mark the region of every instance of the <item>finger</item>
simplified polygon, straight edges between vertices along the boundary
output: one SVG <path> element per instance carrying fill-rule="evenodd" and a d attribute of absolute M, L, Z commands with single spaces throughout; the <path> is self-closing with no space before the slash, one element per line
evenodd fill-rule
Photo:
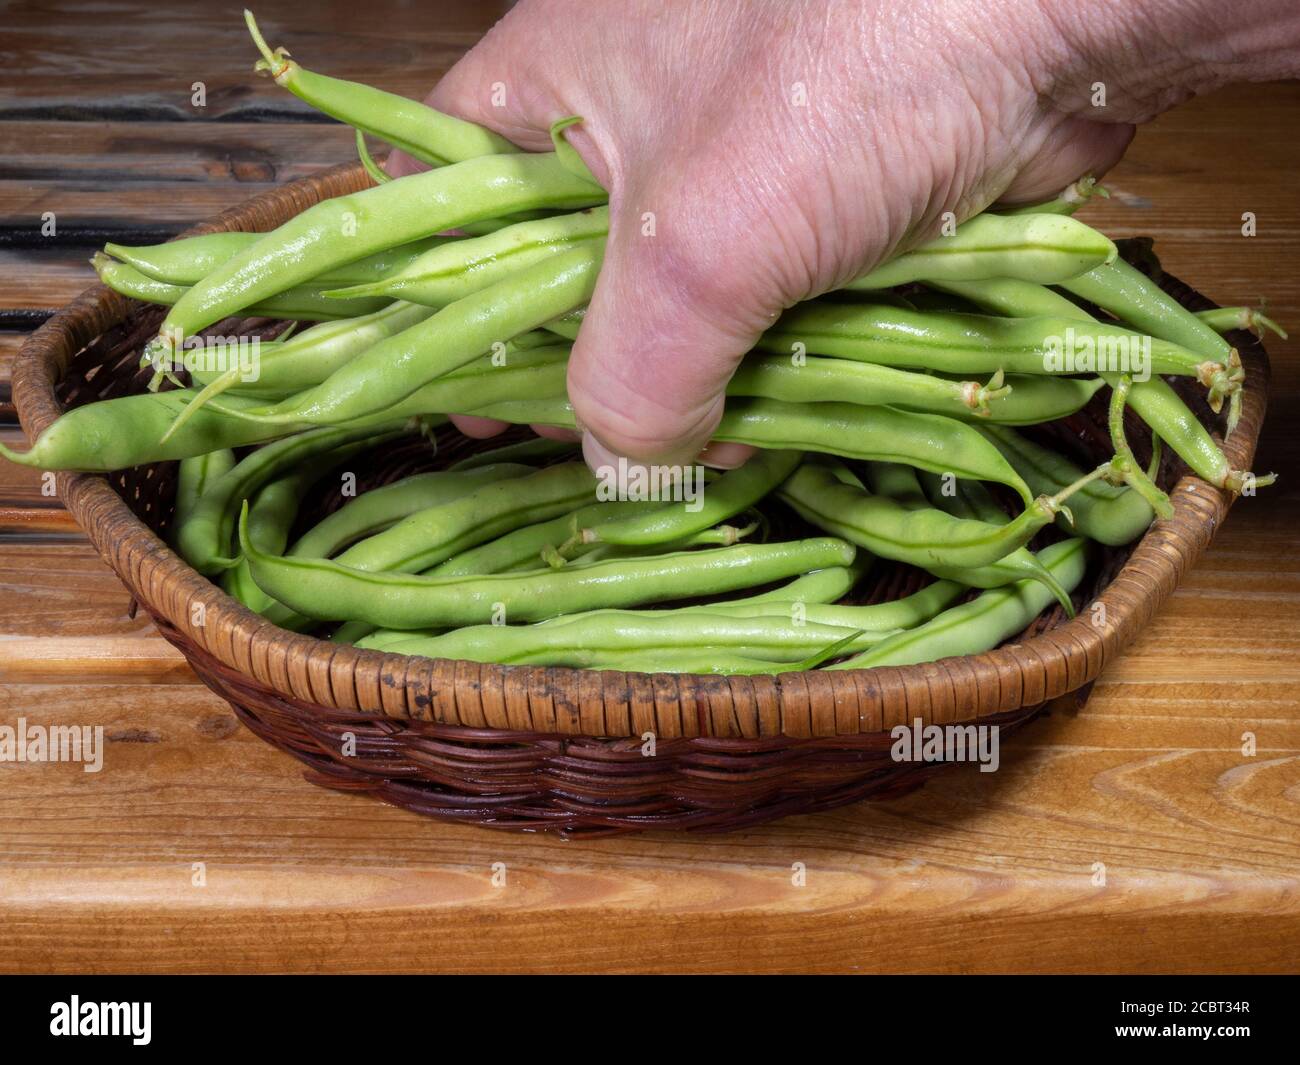
<path fill-rule="evenodd" d="M 587 433 L 589 455 L 604 460 L 611 456 L 673 464 L 692 461 L 705 445 L 721 417 L 725 384 L 771 314 L 760 297 L 771 289 L 754 281 L 755 257 L 746 255 L 732 225 L 713 208 L 692 209 L 690 190 L 702 187 L 698 182 L 674 176 L 671 192 L 646 192 L 614 186 L 611 197 L 611 225 L 604 262 L 590 305 L 570 357 L 567 384 L 576 419 Z"/>
<path fill-rule="evenodd" d="M 698 461 L 703 465 L 718 469 L 728 470 L 737 468 L 745 464 L 757 449 L 753 446 L 727 442 L 712 442 L 698 455 Z"/>
<path fill-rule="evenodd" d="M 509 423 L 499 420 L 467 415 L 451 415 L 450 419 L 455 426 L 463 435 L 476 439 L 486 439 L 498 435 L 509 427 Z"/>
<path fill-rule="evenodd" d="M 576 443 L 581 442 L 582 434 L 574 430 L 563 427 L 538 424 L 531 424 L 530 428 L 540 437 L 563 442 Z"/>

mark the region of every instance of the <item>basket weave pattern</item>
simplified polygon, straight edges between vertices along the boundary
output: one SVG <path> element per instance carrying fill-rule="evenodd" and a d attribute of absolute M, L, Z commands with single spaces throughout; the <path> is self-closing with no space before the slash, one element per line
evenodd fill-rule
<path fill-rule="evenodd" d="M 889 728 L 918 719 L 928 725 L 967 722 L 1014 727 L 1067 693 L 1081 699 L 1106 663 L 1132 641 L 1200 555 L 1225 516 L 1231 500 L 1167 457 L 1160 476 L 1174 503 L 1175 517 L 1155 525 L 1131 551 L 1109 552 L 1088 576 L 1079 602 L 1105 604 L 1106 626 L 1095 627 L 1087 610 L 1070 621 L 1056 608 L 1015 641 L 992 652 L 910 667 L 733 677 L 633 674 L 431 660 L 366 651 L 280 630 L 248 611 L 186 565 L 155 534 L 168 522 L 176 464 L 137 468 L 111 476 L 58 474 L 59 493 L 96 548 L 212 691 L 227 699 L 250 730 L 306 763 L 309 780 L 336 788 L 363 791 L 424 814 L 500 827 L 587 833 L 661 827 L 724 829 L 901 792 L 919 784 L 936 766 L 891 761 Z M 162 316 L 95 285 L 31 336 L 16 362 L 12 387 L 24 429 L 33 439 L 68 405 L 143 390 L 137 355 Z M 267 230 L 323 198 L 364 188 L 369 180 L 354 163 L 262 195 L 189 232 Z M 1241 422 L 1225 449 L 1234 467 L 1249 469 L 1265 408 L 1268 366 L 1263 348 L 1247 333 L 1232 335 L 1247 369 L 1247 389 Z M 1053 431 L 1083 461 L 1109 453 L 1102 421 L 1082 416 Z M 903 567 L 883 567 L 868 595 L 891 598 L 909 578 Z M 366 474 L 378 484 L 412 471 L 400 455 Z M 1166 277 L 1163 286 L 1192 309 L 1212 306 L 1188 287 Z M 223 323 L 217 332 L 266 330 L 270 323 Z M 642 749 L 647 732 L 656 738 L 652 757 Z M 355 753 L 344 753 L 347 736 L 355 737 Z"/>

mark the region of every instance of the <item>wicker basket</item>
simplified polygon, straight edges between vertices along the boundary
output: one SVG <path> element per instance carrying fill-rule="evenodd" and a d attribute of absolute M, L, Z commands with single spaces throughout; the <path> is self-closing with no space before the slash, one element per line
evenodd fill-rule
<path fill-rule="evenodd" d="M 1013 643 L 985 654 L 912 667 L 727 678 L 510 667 L 406 657 L 359 650 L 278 629 L 245 609 L 181 561 L 155 534 L 166 525 L 174 491 L 174 463 L 103 476 L 59 474 L 61 496 L 96 548 L 210 688 L 227 700 L 249 729 L 307 764 L 309 781 L 357 791 L 436 817 L 499 827 L 584 833 L 652 828 L 726 829 L 908 790 L 939 766 L 891 761 L 889 731 L 895 724 L 976 722 L 1016 727 L 1052 701 L 1071 695 L 1078 704 L 1107 662 L 1133 640 L 1203 551 L 1231 505 L 1229 497 L 1167 460 L 1160 479 L 1172 496 L 1176 516 L 1154 526 L 1131 552 L 1108 552 L 1090 573 L 1076 601 L 1105 603 L 1107 625 L 1095 628 L 1087 610 L 1070 622 L 1055 608 Z M 24 429 L 33 439 L 67 406 L 142 389 L 136 354 L 161 316 L 95 285 L 32 335 L 16 362 L 12 387 Z M 367 186 L 361 167 L 350 164 L 264 194 L 191 231 L 267 230 L 317 201 Z M 1227 448 L 1234 467 L 1249 468 L 1266 405 L 1268 358 L 1255 337 L 1235 334 L 1248 374 L 1243 417 Z M 1095 410 L 1058 427 L 1056 443 L 1097 459 L 1108 446 Z M 367 471 L 377 484 L 429 463 L 427 451 L 387 454 Z M 866 600 L 893 597 L 914 579 L 904 567 L 880 566 Z M 1167 290 L 1195 310 L 1212 305 L 1177 281 L 1161 279 Z M 474 443 L 448 441 L 438 461 Z M 656 737 L 652 757 L 642 752 L 646 732 Z M 346 735 L 355 736 L 355 754 L 344 754 Z"/>

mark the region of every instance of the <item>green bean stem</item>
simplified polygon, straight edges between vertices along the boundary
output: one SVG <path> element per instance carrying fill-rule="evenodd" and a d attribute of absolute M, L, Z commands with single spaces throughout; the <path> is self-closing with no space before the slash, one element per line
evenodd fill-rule
<path fill-rule="evenodd" d="M 1040 203 L 1002 208 L 995 208 L 1000 214 L 1013 216 L 1031 214 L 1054 214 L 1071 215 L 1081 206 L 1094 196 L 1109 198 L 1109 191 L 1101 185 L 1090 175 L 1086 175 L 1070 185 L 1052 200 Z"/>
<path fill-rule="evenodd" d="M 1205 324 L 1220 334 L 1237 330 L 1247 330 L 1262 339 L 1269 330 L 1285 341 L 1289 337 L 1287 331 L 1277 322 L 1264 314 L 1261 309 L 1245 306 L 1214 308 L 1195 312 L 1196 317 Z"/>
<path fill-rule="evenodd" d="M 1146 531 L 1154 517 L 1154 512 L 1149 502 L 1130 488 L 1119 488 L 1101 480 L 1092 480 L 1081 487 L 1071 500 L 1070 509 L 1073 523 L 1059 516 L 1057 525 L 1109 546 L 1125 546 Z M 1001 451 L 1034 490 L 1043 493 L 1060 491 L 1087 475 L 1062 455 L 1036 444 L 1013 430 L 997 426 L 981 426 L 977 429 Z"/>

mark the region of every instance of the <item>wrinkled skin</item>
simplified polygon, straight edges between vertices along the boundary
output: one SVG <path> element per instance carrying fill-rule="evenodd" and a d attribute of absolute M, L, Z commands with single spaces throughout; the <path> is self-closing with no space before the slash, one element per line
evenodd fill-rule
<path fill-rule="evenodd" d="M 1274 24 L 1267 33 L 1249 30 L 1250 13 L 1231 15 L 1233 41 L 1193 47 L 1230 14 L 1200 0 L 1094 0 L 1086 6 L 1064 0 L 938 0 L 600 0 L 524 0 L 442 79 L 428 102 L 489 127 L 529 150 L 547 150 L 549 125 L 567 115 L 583 116 L 569 137 L 610 195 L 612 222 L 605 264 L 571 360 L 567 382 L 590 464 L 600 467 L 619 454 L 644 461 L 687 462 L 705 446 L 720 416 L 726 382 L 741 355 L 785 306 L 835 288 L 883 259 L 936 234 L 944 211 L 965 219 L 992 203 L 1046 200 L 1083 173 L 1102 174 L 1119 159 L 1139 123 L 1196 92 L 1236 78 L 1281 76 L 1293 65 L 1298 19 L 1289 0 L 1244 0 Z M 735 465 L 749 450 L 721 443 L 704 453 L 716 465 Z M 497 432 L 501 424 L 461 417 L 457 422 L 474 436 Z M 1107 106 L 1095 107 L 1089 95 L 1097 81 L 1107 84 Z M 397 175 L 419 167 L 400 155 L 388 164 Z"/>

